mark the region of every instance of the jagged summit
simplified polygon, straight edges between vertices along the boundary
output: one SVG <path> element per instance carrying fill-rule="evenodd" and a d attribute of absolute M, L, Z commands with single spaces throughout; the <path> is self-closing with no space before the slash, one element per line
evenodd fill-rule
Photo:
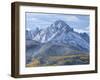
<path fill-rule="evenodd" d="M 61 20 L 56 20 L 53 24 L 52 23 L 50 27 L 52 28 L 56 28 L 54 29 L 58 30 L 71 31 L 73 30 L 65 21 Z"/>
<path fill-rule="evenodd" d="M 65 21 L 61 20 L 57 20 L 53 23 L 56 25 L 61 24 L 63 27 L 63 25 L 67 25 Z"/>

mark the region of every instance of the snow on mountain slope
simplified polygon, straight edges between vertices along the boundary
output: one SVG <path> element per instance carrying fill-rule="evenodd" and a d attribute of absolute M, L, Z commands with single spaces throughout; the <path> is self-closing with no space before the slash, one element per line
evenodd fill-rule
<path fill-rule="evenodd" d="M 63 32 L 64 31 L 65 32 L 66 30 L 66 32 L 74 30 L 68 26 L 70 25 L 67 25 L 64 21 L 60 20 L 58 20 L 53 23 L 55 24 L 52 24 L 48 27 L 46 27 L 48 28 L 40 31 L 40 29 L 35 37 L 33 37 L 33 40 L 40 41 L 40 42 L 44 42 L 44 43 L 51 40 L 51 38 L 52 38 L 58 33 L 59 35 L 59 32 Z"/>

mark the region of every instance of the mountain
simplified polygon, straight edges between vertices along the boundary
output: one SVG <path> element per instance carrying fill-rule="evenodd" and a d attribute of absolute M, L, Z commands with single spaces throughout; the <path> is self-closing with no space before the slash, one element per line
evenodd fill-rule
<path fill-rule="evenodd" d="M 89 35 L 86 33 L 80 33 L 80 35 L 83 39 L 84 37 L 84 41 L 85 39 L 89 44 Z"/>
<path fill-rule="evenodd" d="M 70 27 L 67 23 L 61 20 L 58 20 L 56 21 L 48 27 L 46 29 L 42 29 L 36 28 L 36 29 L 33 34 L 33 37 L 30 31 L 30 33 L 29 36 L 30 34 L 29 39 L 31 35 L 32 40 L 33 40 L 43 43 L 52 42 L 53 44 L 60 43 L 58 44 L 63 43 L 68 44 L 76 46 L 79 46 L 86 49 L 89 49 L 89 38 L 88 34 L 84 33 L 79 33 L 74 31 L 74 29 Z"/>
<path fill-rule="evenodd" d="M 39 62 L 45 63 L 46 60 L 47 62 L 48 57 L 53 56 L 60 56 L 64 55 L 62 56 L 77 54 L 88 54 L 89 52 L 89 38 L 88 34 L 84 33 L 79 33 L 74 31 L 74 29 L 69 26 L 65 21 L 61 20 L 58 20 L 56 21 L 52 24 L 46 28 L 44 29 L 35 28 L 37 29 L 33 31 L 32 30 L 30 31 L 31 30 L 26 30 L 26 56 L 27 54 L 26 58 L 26 62 L 29 63 L 33 58 L 38 59 L 41 61 Z M 42 61 L 43 59 L 44 61 Z"/>
<path fill-rule="evenodd" d="M 48 26 L 47 28 L 43 30 L 39 30 L 36 36 L 33 37 L 33 40 L 39 41 L 43 43 L 50 41 L 52 38 L 58 34 L 63 31 L 65 32 L 66 30 L 66 32 L 74 30 L 68 26 L 70 25 L 67 25 L 64 21 L 60 20 L 58 20 L 53 23 L 55 24 L 51 24 L 49 28 Z"/>
<path fill-rule="evenodd" d="M 31 30 L 28 29 L 27 28 L 25 32 L 26 36 L 26 40 L 32 40 L 32 34 Z"/>

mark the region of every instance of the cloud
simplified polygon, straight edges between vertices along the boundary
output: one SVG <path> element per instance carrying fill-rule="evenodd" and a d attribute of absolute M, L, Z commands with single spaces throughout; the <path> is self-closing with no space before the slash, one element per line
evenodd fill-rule
<path fill-rule="evenodd" d="M 27 18 L 27 21 L 31 21 L 32 22 L 40 20 L 38 18 L 30 17 L 32 18 Z"/>
<path fill-rule="evenodd" d="M 74 31 L 81 33 L 85 33 L 83 32 L 88 33 L 89 33 L 89 31 L 81 29 L 74 29 Z"/>
<path fill-rule="evenodd" d="M 67 16 L 66 20 L 69 21 L 73 22 L 77 22 L 81 20 L 77 17 L 75 16 Z"/>
<path fill-rule="evenodd" d="M 84 29 L 89 31 L 89 27 L 87 27 Z"/>

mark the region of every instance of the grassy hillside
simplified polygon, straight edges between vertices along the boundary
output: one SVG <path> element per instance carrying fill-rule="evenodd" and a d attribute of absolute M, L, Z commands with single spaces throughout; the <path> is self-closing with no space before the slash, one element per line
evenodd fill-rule
<path fill-rule="evenodd" d="M 89 55 L 87 54 L 68 54 L 70 55 L 62 56 L 47 56 L 49 57 L 45 59 L 45 57 L 41 59 L 43 60 L 40 59 L 42 58 L 38 58 L 32 59 L 32 62 L 28 64 L 26 64 L 26 67 L 33 67 L 46 66 L 53 66 L 66 65 L 76 65 L 89 64 Z M 44 59 L 44 63 L 43 61 Z"/>
<path fill-rule="evenodd" d="M 54 66 L 65 65 L 76 65 L 89 64 L 89 51 L 84 50 L 84 49 L 82 50 L 78 49 L 78 46 L 77 48 L 72 45 L 62 44 L 52 44 L 50 43 L 42 44 L 34 42 L 35 43 L 30 46 L 30 47 L 28 46 L 26 50 L 26 67 L 33 67 L 48 66 L 52 66 L 56 65 Z"/>

